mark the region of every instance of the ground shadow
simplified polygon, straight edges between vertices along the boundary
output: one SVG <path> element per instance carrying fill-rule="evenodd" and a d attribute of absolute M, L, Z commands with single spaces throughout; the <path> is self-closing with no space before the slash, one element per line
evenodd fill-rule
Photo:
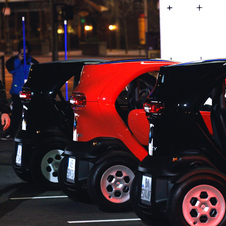
<path fill-rule="evenodd" d="M 37 184 L 20 182 L 22 183 L 13 184 L 0 190 L 0 197 L 7 193 L 10 193 L 8 197 L 7 198 L 6 196 L 7 200 L 0 203 L 0 219 L 8 213 L 15 209 L 16 208 L 22 203 L 26 201 L 27 201 L 27 199 L 23 199 L 13 200 L 10 198 L 21 197 L 28 197 L 33 196 L 31 197 L 37 196 L 42 193 L 47 191 L 37 186 Z M 32 195 L 31 193 L 32 190 Z"/>

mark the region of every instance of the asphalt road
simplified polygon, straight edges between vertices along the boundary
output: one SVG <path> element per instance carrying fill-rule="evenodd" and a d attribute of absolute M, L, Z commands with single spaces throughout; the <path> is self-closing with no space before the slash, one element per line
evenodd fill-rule
<path fill-rule="evenodd" d="M 37 185 L 24 182 L 16 176 L 11 165 L 11 156 L 14 145 L 13 141 L 4 141 L 0 140 L 0 209 L 0 225 L 5 226 L 62 226 L 70 225 L 83 226 L 136 226 L 140 226 L 144 225 L 134 212 L 118 213 L 108 213 L 100 211 L 95 205 L 72 201 L 68 199 L 62 191 L 48 191 L 44 190 Z"/>

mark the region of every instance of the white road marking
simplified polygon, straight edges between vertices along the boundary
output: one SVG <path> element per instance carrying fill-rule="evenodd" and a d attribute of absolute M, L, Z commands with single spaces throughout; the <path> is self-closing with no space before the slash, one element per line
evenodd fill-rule
<path fill-rule="evenodd" d="M 67 198 L 69 197 L 65 195 L 63 196 L 44 196 L 30 197 L 24 197 L 10 198 L 10 200 L 24 200 L 39 199 L 50 199 L 63 198 Z"/>
<path fill-rule="evenodd" d="M 109 222 L 115 222 L 130 221 L 139 221 L 142 219 L 138 218 L 131 218 L 127 219 L 113 219 L 97 220 L 91 220 L 75 221 L 66 221 L 70 224 L 75 224 L 90 223 L 94 223 Z"/>

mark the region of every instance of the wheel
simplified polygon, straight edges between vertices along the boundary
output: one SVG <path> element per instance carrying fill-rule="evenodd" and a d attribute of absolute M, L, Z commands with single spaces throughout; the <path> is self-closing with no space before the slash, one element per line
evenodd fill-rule
<path fill-rule="evenodd" d="M 134 176 L 134 172 L 137 168 L 137 164 L 131 160 L 127 158 L 118 156 L 120 157 L 116 157 L 110 158 L 100 163 L 93 166 L 88 177 L 87 188 L 91 198 L 94 202 L 101 210 L 106 211 L 126 211 L 131 208 L 130 201 L 130 189 Z"/>
<path fill-rule="evenodd" d="M 27 160 L 28 162 L 30 161 L 30 157 L 25 158 L 24 156 L 26 156 L 26 154 L 22 149 L 22 153 L 21 151 L 22 147 L 20 144 L 20 158 L 22 158 L 18 161 L 21 161 L 21 165 L 16 164 L 16 162 L 18 158 L 18 143 L 15 143 L 15 146 L 12 155 L 12 166 L 15 173 L 21 180 L 31 183 L 34 182 L 34 181 L 31 175 L 29 168 L 29 164 L 26 165 L 26 159 L 29 159 Z M 31 153 L 31 150 L 27 151 L 30 153 Z"/>
<path fill-rule="evenodd" d="M 171 224 L 177 226 L 177 225 L 186 226 L 190 225 L 193 226 L 222 226 L 226 225 L 226 218 L 225 214 L 226 206 L 226 186 L 224 182 L 216 176 L 201 174 L 203 175 L 196 175 L 189 178 L 179 184 L 175 184 L 170 193 L 167 208 L 168 215 L 170 220 Z"/>
<path fill-rule="evenodd" d="M 36 182 L 40 185 L 50 190 L 55 190 L 60 188 L 58 182 L 58 171 L 59 165 L 63 157 L 63 155 L 62 157 L 63 151 L 67 144 L 67 142 L 59 142 L 57 141 L 53 142 L 54 141 L 47 143 L 46 142 L 39 146 L 35 148 L 35 150 L 31 158 L 30 167 L 31 174 L 35 182 Z"/>
<path fill-rule="evenodd" d="M 131 189 L 131 193 L 130 195 L 131 199 L 131 203 L 134 211 L 141 220 L 147 225 L 154 226 L 159 226 L 168 225 L 168 220 L 163 212 L 159 211 L 155 208 L 151 208 L 150 206 L 145 206 L 142 204 L 141 203 L 141 194 L 142 178 L 142 174 L 139 172 L 137 172 L 132 184 Z M 141 207 L 144 206 L 144 208 Z M 153 211 L 152 212 L 152 213 L 149 212 Z"/>
<path fill-rule="evenodd" d="M 67 182 L 66 180 L 67 168 L 68 162 L 68 158 L 66 155 L 62 160 L 59 167 L 58 175 L 59 185 L 61 189 L 68 197 L 70 199 L 77 202 L 77 201 L 91 204 L 92 202 L 87 191 L 87 179 L 85 179 L 81 182 L 75 186 L 75 184 Z"/>

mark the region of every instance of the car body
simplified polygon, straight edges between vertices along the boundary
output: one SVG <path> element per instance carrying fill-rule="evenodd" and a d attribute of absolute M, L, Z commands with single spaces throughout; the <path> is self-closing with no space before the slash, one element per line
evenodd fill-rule
<path fill-rule="evenodd" d="M 95 63 L 99 60 L 79 60 L 61 61 L 38 64 L 31 67 L 27 81 L 24 85 L 20 94 L 20 97 L 23 104 L 22 118 L 21 125 L 15 137 L 15 146 L 12 161 L 12 165 L 15 172 L 21 179 L 29 182 L 31 181 L 35 181 L 40 185 L 50 189 L 54 189 L 59 188 L 57 174 L 59 164 L 62 158 L 62 154 L 65 147 L 72 138 L 73 118 L 73 113 L 69 101 L 65 100 L 63 91 L 64 85 L 68 80 L 76 86 L 79 80 L 81 71 L 84 65 L 90 63 Z"/>
<path fill-rule="evenodd" d="M 161 66 L 175 64 L 175 62 L 159 60 L 141 59 L 135 60 L 123 60 L 84 66 L 81 76 L 80 82 L 74 91 L 70 101 L 72 105 L 74 113 L 74 122 L 73 141 L 64 149 L 64 158 L 61 163 L 59 169 L 59 183 L 62 189 L 71 199 L 78 200 L 88 196 L 87 192 L 96 205 L 102 210 L 117 211 L 125 210 L 130 204 L 130 188 L 138 163 L 148 154 L 147 150 L 148 142 L 149 124 L 143 109 L 143 104 L 147 96 L 152 90 L 155 85 L 157 74 Z"/>
<path fill-rule="evenodd" d="M 136 213 L 146 224 L 153 225 L 179 225 L 183 226 L 192 225 L 215 225 L 222 226 L 226 224 L 226 218 L 225 214 L 226 206 L 226 150 L 225 142 L 226 138 L 225 121 L 225 97 L 226 59 L 214 59 L 162 67 L 157 80 L 157 84 L 151 95 L 147 99 L 144 107 L 150 125 L 149 142 L 149 155 L 144 158 L 140 164 L 131 188 L 131 195 L 132 205 Z"/>

